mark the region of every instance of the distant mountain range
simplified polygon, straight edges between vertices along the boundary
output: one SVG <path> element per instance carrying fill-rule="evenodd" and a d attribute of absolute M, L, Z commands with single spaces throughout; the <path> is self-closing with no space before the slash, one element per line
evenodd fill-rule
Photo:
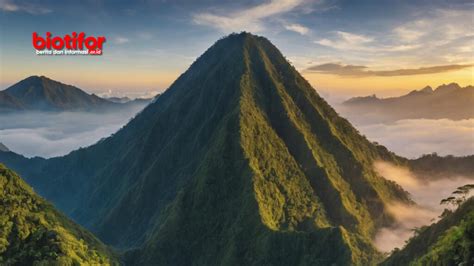
<path fill-rule="evenodd" d="M 352 98 L 344 102 L 338 110 L 342 115 L 357 123 L 362 122 L 391 122 L 402 119 L 418 119 L 422 118 L 429 119 L 441 119 L 443 118 L 455 120 L 474 118 L 474 86 L 460 87 L 457 83 L 452 83 L 447 85 L 441 85 L 434 90 L 428 86 L 420 90 L 415 90 L 405 95 L 399 97 L 383 98 L 379 98 L 375 95 L 363 97 L 358 97 Z"/>
<path fill-rule="evenodd" d="M 132 99 L 129 99 L 131 98 L 124 96 L 126 97 L 106 97 L 106 99 L 112 102 L 119 103 L 126 103 L 132 101 Z"/>
<path fill-rule="evenodd" d="M 176 80 L 168 90 L 149 105 L 117 133 L 89 147 L 74 151 L 65 156 L 48 159 L 38 158 L 28 159 L 12 152 L 0 152 L 0 161 L 20 173 L 35 190 L 76 221 L 95 233 L 105 243 L 125 251 L 121 259 L 128 265 L 373 265 L 384 259 L 372 244 L 372 240 L 379 228 L 394 225 L 395 219 L 387 207 L 392 201 L 414 205 L 407 193 L 400 186 L 378 174 L 373 167 L 374 161 L 383 160 L 398 165 L 408 165 L 409 161 L 366 139 L 345 119 L 340 117 L 267 39 L 247 33 L 231 35 L 218 41 L 193 63 L 189 69 Z"/>
<path fill-rule="evenodd" d="M 150 103 L 153 99 L 154 98 L 138 98 L 132 99 L 128 97 L 124 96 L 126 97 L 108 97 L 104 99 L 108 99 L 107 100 L 115 103 L 126 104 L 128 105 L 133 104 L 146 104 Z M 160 96 L 159 95 L 159 94 L 155 96 L 156 97 Z"/>
<path fill-rule="evenodd" d="M 132 104 L 147 104 L 152 99 L 129 100 L 122 103 L 102 98 L 94 94 L 89 94 L 74 86 L 65 84 L 48 78 L 44 76 L 31 76 L 19 82 L 0 92 L 0 112 L 15 111 L 86 111 L 105 110 L 113 108 L 120 108 Z"/>

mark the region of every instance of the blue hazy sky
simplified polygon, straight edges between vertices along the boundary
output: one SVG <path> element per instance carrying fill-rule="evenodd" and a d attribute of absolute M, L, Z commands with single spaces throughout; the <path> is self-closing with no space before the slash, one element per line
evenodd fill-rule
<path fill-rule="evenodd" d="M 5 88 L 27 76 L 36 74 L 43 75 L 78 86 L 92 92 L 142 92 L 163 90 L 201 54 L 218 39 L 230 33 L 245 30 L 269 38 L 314 86 L 336 91 L 353 91 L 357 94 L 377 89 L 388 92 L 397 90 L 419 88 L 422 84 L 436 86 L 443 82 L 454 81 L 465 85 L 473 82 L 474 40 L 473 1 L 313 1 L 307 0 L 223 1 L 212 0 L 200 1 L 168 0 L 116 1 L 91 0 L 87 1 L 32 1 L 0 0 L 0 89 Z M 103 56 L 35 56 L 31 41 L 31 34 L 36 31 L 42 35 L 49 31 L 56 35 L 63 35 L 74 31 L 107 38 Z"/>

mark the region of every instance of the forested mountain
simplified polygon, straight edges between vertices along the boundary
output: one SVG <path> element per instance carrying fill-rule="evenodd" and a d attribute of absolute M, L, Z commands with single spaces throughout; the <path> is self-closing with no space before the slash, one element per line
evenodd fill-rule
<path fill-rule="evenodd" d="M 373 169 L 374 160 L 383 160 L 398 164 L 407 162 L 382 147 L 371 143 L 335 112 L 267 39 L 246 33 L 232 35 L 220 40 L 209 49 L 159 97 L 116 134 L 90 147 L 75 151 L 65 156 L 45 160 L 40 158 L 27 159 L 11 152 L 0 152 L 0 161 L 19 172 L 37 191 L 81 224 L 93 231 L 103 241 L 115 247 L 134 250 L 127 253 L 127 263 L 133 265 L 181 265 L 198 264 L 263 265 L 267 264 L 366 265 L 380 261 L 383 257 L 372 245 L 372 238 L 379 227 L 392 224 L 394 220 L 386 207 L 389 202 L 396 201 L 411 204 L 407 193 L 396 184 L 381 177 Z"/>
<path fill-rule="evenodd" d="M 409 161 L 409 168 L 415 173 L 419 176 L 426 177 L 432 179 L 440 178 L 444 178 L 447 176 L 457 176 L 474 177 L 474 155 L 464 156 L 465 157 L 444 156 L 440 156 L 435 153 L 433 154 L 427 154 L 420 157 L 416 159 Z"/>
<path fill-rule="evenodd" d="M 40 197 L 18 176 L 0 163 L 0 265 L 90 265 L 103 265 L 118 264 L 116 257 L 110 250 L 89 232 L 77 225 L 58 211 L 49 203 Z"/>
<path fill-rule="evenodd" d="M 0 111 L 4 112 L 13 111 L 94 111 L 113 110 L 132 105 L 146 105 L 153 99 L 135 99 L 121 102 L 120 99 L 114 100 L 105 99 L 93 94 L 89 94 L 82 90 L 74 86 L 65 84 L 48 78 L 44 76 L 31 76 L 11 86 L 5 90 L 0 92 Z"/>
<path fill-rule="evenodd" d="M 403 249 L 395 251 L 382 265 L 392 266 L 405 265 L 474 265 L 474 198 L 470 198 L 455 211 L 448 214 L 438 222 L 418 229 L 416 236 L 409 240 L 407 244 Z"/>
<path fill-rule="evenodd" d="M 11 86 L 5 90 L 0 92 L 0 110 L 30 110 L 53 111 L 78 110 L 84 110 L 109 107 L 116 104 L 112 102 L 99 97 L 93 94 L 89 94 L 76 87 L 58 82 L 43 76 L 31 76 Z"/>

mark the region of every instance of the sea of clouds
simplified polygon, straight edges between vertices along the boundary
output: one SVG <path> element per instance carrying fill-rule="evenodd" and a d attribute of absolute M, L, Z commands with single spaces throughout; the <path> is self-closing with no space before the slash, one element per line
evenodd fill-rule
<path fill-rule="evenodd" d="M 50 112 L 24 112 L 18 113 L 0 114 L 0 142 L 7 146 L 10 150 L 28 157 L 38 156 L 47 158 L 64 155 L 78 148 L 92 145 L 101 139 L 109 136 L 117 131 L 123 126 L 141 110 L 144 106 L 131 106 L 119 110 L 100 113 L 88 112 L 62 112 L 58 113 Z"/>
<path fill-rule="evenodd" d="M 452 155 L 461 156 L 474 154 L 474 119 L 468 119 L 456 121 L 445 119 L 407 119 L 385 124 L 383 123 L 363 125 L 356 125 L 356 128 L 370 140 L 378 142 L 397 154 L 409 158 L 416 158 L 421 155 L 436 152 L 440 155 Z"/>

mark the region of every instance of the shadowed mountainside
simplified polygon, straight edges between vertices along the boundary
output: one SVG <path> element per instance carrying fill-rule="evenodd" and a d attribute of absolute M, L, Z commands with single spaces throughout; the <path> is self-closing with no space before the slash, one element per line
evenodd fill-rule
<path fill-rule="evenodd" d="M 136 104 L 145 105 L 149 103 L 152 99 L 142 99 L 130 100 L 126 102 L 118 102 L 105 99 L 93 94 L 89 94 L 74 86 L 68 85 L 48 78 L 44 76 L 31 76 L 19 82 L 0 92 L 0 111 L 4 112 L 19 111 L 95 111 L 112 110 Z"/>

